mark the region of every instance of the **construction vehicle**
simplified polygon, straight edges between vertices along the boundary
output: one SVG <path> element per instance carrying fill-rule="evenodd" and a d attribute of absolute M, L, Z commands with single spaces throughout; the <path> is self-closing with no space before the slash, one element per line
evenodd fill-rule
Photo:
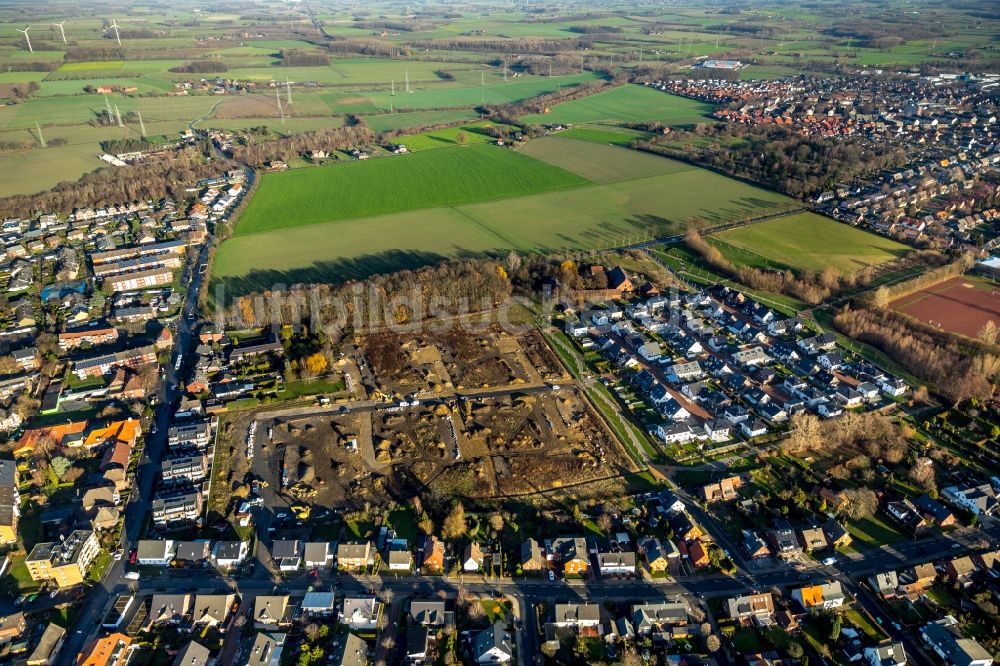
<path fill-rule="evenodd" d="M 392 397 L 380 390 L 377 389 L 371 394 L 374 399 L 379 401 L 388 403 L 393 401 Z"/>
<path fill-rule="evenodd" d="M 290 509 L 298 520 L 306 520 L 310 517 L 311 513 L 311 508 L 307 506 L 297 505 L 291 505 Z"/>

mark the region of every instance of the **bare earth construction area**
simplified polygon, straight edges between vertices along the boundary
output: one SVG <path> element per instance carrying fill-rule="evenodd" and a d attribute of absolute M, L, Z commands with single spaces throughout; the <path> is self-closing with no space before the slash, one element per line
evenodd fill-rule
<path fill-rule="evenodd" d="M 1000 322 L 1000 287 L 987 281 L 967 276 L 953 278 L 903 297 L 891 303 L 892 309 L 943 329 L 974 338 L 988 321 Z"/>

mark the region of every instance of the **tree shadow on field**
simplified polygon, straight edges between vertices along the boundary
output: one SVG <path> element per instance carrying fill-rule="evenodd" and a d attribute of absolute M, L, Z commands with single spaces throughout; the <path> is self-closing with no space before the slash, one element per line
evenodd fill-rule
<path fill-rule="evenodd" d="M 314 263 L 309 266 L 287 270 L 254 270 L 244 275 L 213 278 L 209 294 L 212 299 L 220 297 L 228 304 L 234 299 L 247 294 L 285 288 L 293 285 L 322 283 L 335 284 L 364 279 L 375 275 L 415 269 L 440 263 L 448 259 L 483 258 L 491 255 L 460 249 L 447 256 L 439 253 L 410 250 L 391 250 L 383 252 Z"/>

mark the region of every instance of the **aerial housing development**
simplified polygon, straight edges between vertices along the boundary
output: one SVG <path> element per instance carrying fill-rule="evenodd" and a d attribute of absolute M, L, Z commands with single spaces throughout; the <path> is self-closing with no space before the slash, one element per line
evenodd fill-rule
<path fill-rule="evenodd" d="M 1000 16 L 984 3 L 910 2 L 557 2 L 545 4 L 259 2 L 249 5 L 11 2 L 0 9 L 0 430 L 0 666 L 559 664 L 710 666 L 991 666 L 1000 653 L 1000 77 Z"/>

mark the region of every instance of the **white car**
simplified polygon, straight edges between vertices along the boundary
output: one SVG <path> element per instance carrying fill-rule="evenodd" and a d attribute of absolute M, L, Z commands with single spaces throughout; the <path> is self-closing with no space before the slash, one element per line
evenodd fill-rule
<path fill-rule="evenodd" d="M 837 558 L 833 557 L 828 557 L 823 560 L 822 563 L 825 566 L 829 566 L 833 565 L 837 562 Z"/>

